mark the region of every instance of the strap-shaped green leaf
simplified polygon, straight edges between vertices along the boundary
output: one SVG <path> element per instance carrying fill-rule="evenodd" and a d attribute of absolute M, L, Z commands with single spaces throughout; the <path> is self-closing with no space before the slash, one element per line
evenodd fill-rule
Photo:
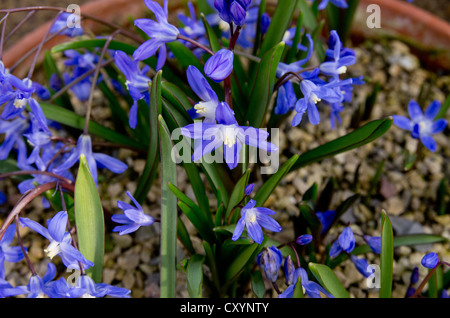
<path fill-rule="evenodd" d="M 269 103 L 273 93 L 276 71 L 282 55 L 285 45 L 283 42 L 277 44 L 269 50 L 267 52 L 262 58 L 254 77 L 254 85 L 251 93 L 246 119 L 251 127 L 259 128 L 263 126 L 263 120 L 267 111 Z"/>
<path fill-rule="evenodd" d="M 187 277 L 187 287 L 189 294 L 191 298 L 202 298 L 203 274 L 202 267 L 204 260 L 204 256 L 195 254 L 188 260 L 187 265 L 186 273 Z"/>
<path fill-rule="evenodd" d="M 161 270 L 160 274 L 161 298 L 171 298 L 175 297 L 176 287 L 176 268 L 177 222 L 177 197 L 169 190 L 169 183 L 176 185 L 177 183 L 176 165 L 171 156 L 173 146 L 168 128 L 161 115 L 158 115 L 158 123 L 160 136 L 161 172 Z"/>
<path fill-rule="evenodd" d="M 216 35 L 214 31 L 208 22 L 204 14 L 202 13 L 201 12 L 200 16 L 202 20 L 206 33 L 206 35 L 210 44 L 210 46 L 212 50 L 214 53 L 220 50 L 222 47 L 219 40 Z"/>
<path fill-rule="evenodd" d="M 310 5 L 310 2 L 306 0 L 298 0 L 298 8 L 302 13 L 305 27 L 311 30 L 315 29 L 317 26 L 317 19 Z"/>
<path fill-rule="evenodd" d="M 381 236 L 381 243 L 380 266 L 380 283 L 379 298 L 391 298 L 392 287 L 393 283 L 392 279 L 393 277 L 393 267 L 394 245 L 393 231 L 391 223 L 387 214 L 384 210 L 382 213 Z"/>
<path fill-rule="evenodd" d="M 74 196 L 74 207 L 77 233 L 79 250 L 86 258 L 95 264 L 86 270 L 87 275 L 91 276 L 96 283 L 100 283 L 102 276 L 104 248 L 104 238 L 105 234 L 103 209 L 96 185 L 90 172 L 86 158 L 81 154 L 79 168 L 76 180 Z"/>
<path fill-rule="evenodd" d="M 321 264 L 313 263 L 309 263 L 309 268 L 320 284 L 336 298 L 348 298 L 350 297 L 346 289 L 338 279 L 336 275 L 328 266 Z"/>
<path fill-rule="evenodd" d="M 279 44 L 282 40 L 285 33 L 291 22 L 292 18 L 297 6 L 297 0 L 285 0 L 281 1 L 278 1 L 276 8 L 269 27 L 265 35 L 264 41 L 261 46 L 260 55 L 261 57 L 265 54 L 275 46 Z"/>
<path fill-rule="evenodd" d="M 295 170 L 308 165 L 336 155 L 362 146 L 375 140 L 380 137 L 389 130 L 393 122 L 392 118 L 381 119 L 372 121 L 350 133 L 302 154 L 298 159 L 296 163 L 292 166 L 291 171 Z"/>
<path fill-rule="evenodd" d="M 63 108 L 59 106 L 44 102 L 40 101 L 39 103 L 44 113 L 45 117 L 49 120 L 55 121 L 61 124 L 81 130 L 84 128 L 85 117 L 78 115 L 71 111 Z M 89 124 L 89 133 L 97 136 L 114 143 L 131 146 L 139 149 L 143 149 L 142 145 L 129 137 L 119 133 L 100 124 L 90 121 Z"/>
<path fill-rule="evenodd" d="M 264 280 L 260 271 L 256 270 L 258 271 L 254 271 L 251 275 L 251 285 L 253 293 L 259 298 L 263 298 L 266 291 L 265 287 Z"/>
<path fill-rule="evenodd" d="M 245 194 L 244 191 L 249 179 L 251 171 L 249 168 L 244 175 L 240 178 L 232 192 L 228 206 L 225 216 L 226 221 L 227 220 L 231 212 L 235 207 L 237 205 L 240 203 Z"/>
<path fill-rule="evenodd" d="M 278 171 L 267 180 L 256 193 L 253 199 L 256 201 L 256 206 L 263 206 L 265 202 L 274 190 L 285 176 L 291 169 L 300 156 L 294 154 L 290 159 L 283 164 Z"/>
<path fill-rule="evenodd" d="M 155 76 L 151 84 L 149 111 L 149 141 L 147 157 L 144 169 L 138 183 L 134 196 L 138 202 L 143 202 L 155 178 L 159 162 L 158 154 L 159 150 L 158 121 L 158 116 L 162 113 L 161 94 L 161 87 L 162 71 L 159 71 Z"/>

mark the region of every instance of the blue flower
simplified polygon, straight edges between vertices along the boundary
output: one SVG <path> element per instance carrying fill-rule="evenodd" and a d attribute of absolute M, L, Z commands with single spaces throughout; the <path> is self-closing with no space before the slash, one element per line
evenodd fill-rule
<path fill-rule="evenodd" d="M 28 170 L 46 171 L 55 173 L 55 167 L 64 162 L 67 157 L 67 154 L 63 154 L 63 155 L 55 159 L 55 157 L 58 153 L 64 146 L 63 143 L 57 143 L 55 146 L 51 145 L 47 145 L 44 149 L 42 156 L 43 157 L 36 155 L 37 157 L 34 163 L 36 167 L 36 170 L 31 166 Z M 26 179 L 18 184 L 18 188 L 21 194 L 23 194 L 30 190 L 35 188 L 37 184 L 44 184 L 49 182 L 60 181 L 60 179 L 49 175 L 43 174 L 35 174 L 31 173 L 31 178 Z M 59 175 L 73 181 L 74 179 L 72 174 L 68 171 L 62 171 Z M 44 208 L 49 208 L 50 204 L 46 198 L 42 195 L 42 204 Z"/>
<path fill-rule="evenodd" d="M 375 271 L 375 269 L 369 266 L 369 265 L 366 259 L 355 257 L 357 256 L 351 255 L 350 256 L 351 260 L 357 269 L 363 276 L 367 278 L 371 276 Z"/>
<path fill-rule="evenodd" d="M 29 129 L 29 124 L 27 120 L 19 117 L 10 121 L 0 120 L 0 134 L 5 134 L 3 143 L 0 146 L 0 160 L 4 160 L 7 159 L 11 151 L 11 150 L 15 149 L 17 153 L 17 166 L 22 169 L 26 169 L 31 168 L 27 162 L 27 149 L 26 144 L 23 138 L 23 134 Z"/>
<path fill-rule="evenodd" d="M 257 264 L 263 269 L 266 276 L 269 281 L 274 282 L 278 279 L 278 273 L 281 266 L 283 257 L 279 249 L 274 246 L 272 246 L 263 250 L 257 257 Z"/>
<path fill-rule="evenodd" d="M 300 236 L 296 239 L 296 243 L 300 245 L 306 245 L 312 242 L 313 238 L 313 236 L 308 234 L 305 234 Z"/>
<path fill-rule="evenodd" d="M 381 237 L 379 236 L 374 236 L 364 235 L 363 238 L 369 246 L 374 253 L 380 254 L 381 252 Z"/>
<path fill-rule="evenodd" d="M 135 19 L 135 25 L 146 33 L 151 38 L 138 47 L 133 54 L 133 58 L 136 60 L 143 60 L 152 56 L 159 50 L 156 70 L 159 71 L 164 66 L 167 56 L 167 49 L 165 43 L 176 41 L 180 33 L 179 30 L 168 22 L 168 0 L 164 0 L 164 10 L 158 2 L 149 0 L 145 0 L 146 5 L 155 15 L 158 22 L 148 19 Z"/>
<path fill-rule="evenodd" d="M 295 271 L 296 271 L 295 266 L 290 255 L 287 255 L 285 259 L 284 266 L 284 272 L 286 285 L 290 286 L 295 284 L 297 279 Z"/>
<path fill-rule="evenodd" d="M 322 0 L 318 7 L 319 10 L 321 10 L 325 9 L 330 1 L 331 1 L 332 4 L 339 8 L 345 9 L 348 8 L 348 4 L 347 4 L 346 0 Z M 315 0 L 311 0 L 309 1 L 313 1 Z"/>
<path fill-rule="evenodd" d="M 4 261 L 16 263 L 23 259 L 24 255 L 20 246 L 15 246 L 11 247 L 10 245 L 14 238 L 16 232 L 16 228 L 15 224 L 11 224 L 6 230 L 3 237 L 0 241 L 0 279 L 5 277 Z"/>
<path fill-rule="evenodd" d="M 314 50 L 314 42 L 312 38 L 309 34 L 306 34 L 306 38 L 308 39 L 309 47 L 306 57 L 303 59 L 296 61 L 292 63 L 288 64 L 281 62 L 279 63 L 277 68 L 276 75 L 279 79 L 281 77 L 288 72 L 291 72 L 296 73 L 303 70 L 302 66 L 308 62 L 311 58 Z"/>
<path fill-rule="evenodd" d="M 249 195 L 253 192 L 255 184 L 253 183 L 248 185 L 247 185 L 244 190 L 245 195 L 249 196 L 247 195 Z"/>
<path fill-rule="evenodd" d="M 251 199 L 241 210 L 241 217 L 238 221 L 231 240 L 235 240 L 239 239 L 245 227 L 248 234 L 253 240 L 259 244 L 261 244 L 263 240 L 263 234 L 262 227 L 274 232 L 280 232 L 282 228 L 270 215 L 276 214 L 275 212 L 267 208 L 261 207 L 255 207 L 256 201 Z"/>
<path fill-rule="evenodd" d="M 129 167 L 117 159 L 108 155 L 100 153 L 93 153 L 92 146 L 92 141 L 90 135 L 82 134 L 78 139 L 76 148 L 72 152 L 70 156 L 59 166 L 54 170 L 55 173 L 60 174 L 66 170 L 72 167 L 79 160 L 82 155 L 86 158 L 89 168 L 91 174 L 96 184 L 97 184 L 97 163 L 115 173 L 119 174 L 125 171 Z"/>
<path fill-rule="evenodd" d="M 182 13 L 178 14 L 178 19 L 183 23 L 183 27 L 179 28 L 180 34 L 206 46 L 208 46 L 209 42 L 206 33 L 202 19 L 197 19 L 195 8 L 190 0 L 187 4 L 189 10 L 190 16 L 187 16 Z M 204 50 L 189 42 L 184 40 L 180 41 L 187 46 L 198 58 L 201 58 L 205 52 Z M 206 19 L 211 26 L 215 25 L 213 23 L 211 15 L 207 15 Z"/>
<path fill-rule="evenodd" d="M 57 18 L 51 27 L 50 34 L 58 34 L 65 35 L 71 37 L 79 36 L 83 35 L 83 28 L 78 25 L 80 21 L 80 16 L 78 15 L 67 12 L 62 12 Z"/>
<path fill-rule="evenodd" d="M 297 101 L 297 97 L 294 90 L 293 83 L 290 81 L 288 81 L 279 87 L 277 97 L 274 113 L 278 115 L 286 114 L 288 112 L 294 109 Z"/>
<path fill-rule="evenodd" d="M 334 220 L 336 215 L 336 211 L 334 210 L 328 210 L 324 212 L 319 211 L 315 213 L 321 223 L 322 227 L 321 234 L 324 234 L 329 229 L 332 224 Z"/>
<path fill-rule="evenodd" d="M 122 201 L 117 201 L 117 206 L 124 211 L 124 215 L 112 215 L 111 220 L 117 223 L 123 224 L 125 225 L 117 226 L 113 229 L 113 232 L 119 232 L 119 236 L 120 235 L 128 234 L 136 231 L 142 226 L 148 226 L 154 223 L 154 218 L 150 216 L 145 214 L 141 206 L 135 199 L 129 191 L 126 192 L 128 196 L 132 200 L 136 207 L 134 207 Z"/>
<path fill-rule="evenodd" d="M 333 29 L 330 33 L 329 46 L 328 59 L 320 65 L 319 70 L 325 75 L 337 78 L 342 74 L 346 73 L 347 70 L 347 66 L 352 65 L 356 62 L 356 57 L 354 51 L 349 49 L 343 48 L 343 44 L 340 40 L 338 33 Z"/>
<path fill-rule="evenodd" d="M 79 298 L 83 296 L 85 290 L 76 287 L 68 283 L 64 277 L 59 278 L 61 279 L 51 281 L 46 284 L 46 294 L 51 298 Z"/>
<path fill-rule="evenodd" d="M 78 278 L 76 288 L 83 291 L 82 298 L 90 298 L 95 297 L 99 298 L 107 296 L 122 298 L 129 298 L 130 290 L 124 288 L 113 286 L 103 283 L 95 283 L 92 278 L 86 275 L 82 275 Z"/>
<path fill-rule="evenodd" d="M 355 238 L 352 229 L 348 226 L 344 228 L 344 229 L 341 233 L 338 238 L 332 245 L 329 252 L 329 256 L 333 258 L 340 254 L 343 251 L 347 253 L 351 253 L 353 250 L 355 246 Z"/>
<path fill-rule="evenodd" d="M 296 115 L 293 117 L 292 125 L 296 126 L 300 123 L 305 112 L 307 112 L 309 121 L 312 125 L 316 125 L 320 123 L 320 115 L 316 104 L 322 100 L 323 100 L 329 103 L 335 103 L 343 101 L 343 96 L 339 88 L 340 86 L 345 85 L 353 80 L 349 79 L 342 81 L 335 81 L 324 84 L 317 84 L 310 80 L 305 79 L 299 84 L 304 97 L 298 100 L 295 106 Z"/>
<path fill-rule="evenodd" d="M 211 87 L 206 79 L 196 67 L 191 65 L 187 70 L 187 79 L 189 84 L 192 89 L 198 96 L 201 100 L 200 102 L 194 105 L 195 106 L 188 111 L 189 115 L 194 119 L 198 118 L 203 117 L 205 123 L 216 123 L 216 111 L 219 101 L 217 95 Z"/>
<path fill-rule="evenodd" d="M 427 254 L 422 258 L 421 263 L 424 267 L 431 269 L 435 267 L 439 264 L 439 258 L 437 254 L 437 253 L 432 252 Z"/>
<path fill-rule="evenodd" d="M 36 162 L 41 160 L 40 153 L 45 151 L 51 147 L 51 133 L 47 131 L 42 131 L 37 123 L 33 114 L 30 114 L 31 124 L 31 132 L 26 132 L 28 133 L 23 134 L 27 139 L 29 145 L 33 147 L 33 149 L 27 160 L 26 159 L 27 164 L 32 164 Z"/>
<path fill-rule="evenodd" d="M 266 140 L 269 136 L 267 132 L 256 128 L 239 126 L 230 107 L 225 102 L 220 102 L 216 109 L 216 119 L 218 123 L 196 123 L 185 126 L 181 130 L 181 135 L 195 139 L 192 161 L 196 161 L 205 155 L 222 146 L 224 150 L 224 155 L 225 161 L 230 169 L 234 169 L 238 165 L 240 152 L 243 144 L 259 148 L 268 152 L 275 152 L 279 149 L 274 145 Z"/>
<path fill-rule="evenodd" d="M 39 104 L 32 95 L 35 91 L 36 87 L 30 79 L 26 78 L 21 81 L 16 79 L 14 81 L 12 76 L 9 80 L 13 82 L 15 86 L 6 86 L 0 97 L 0 105 L 5 104 L 1 117 L 2 119 L 7 120 L 16 118 L 18 116 L 23 116 L 22 113 L 28 104 L 37 121 L 44 131 L 48 131 L 47 121 Z"/>
<path fill-rule="evenodd" d="M 227 49 L 222 49 L 217 51 L 213 56 L 209 58 L 205 64 L 204 70 L 206 75 L 210 78 L 216 82 L 220 82 L 226 78 L 230 75 L 233 69 L 233 62 L 234 56 L 233 52 Z"/>
<path fill-rule="evenodd" d="M 83 69 L 83 71 L 94 69 L 99 61 L 99 56 L 90 52 L 82 53 L 81 53 L 76 50 L 69 49 L 71 50 L 65 50 L 64 53 L 65 56 L 68 57 L 64 62 L 65 67 L 66 66 L 74 66 L 74 67 Z"/>
<path fill-rule="evenodd" d="M 27 287 L 25 286 L 20 286 L 14 287 L 0 276 L 0 298 L 12 297 L 15 296 L 25 294 L 27 293 Z"/>
<path fill-rule="evenodd" d="M 7 200 L 7 198 L 5 194 L 1 191 L 0 192 L 0 205 L 4 204 Z"/>
<path fill-rule="evenodd" d="M 217 10 L 219 14 L 220 18 L 226 22 L 230 23 L 232 22 L 237 25 L 240 26 L 244 25 L 246 21 L 246 13 L 251 3 L 251 0 L 215 0 L 214 5 Z"/>
<path fill-rule="evenodd" d="M 66 232 L 66 228 L 68 219 L 68 214 L 64 210 L 56 214 L 53 218 L 48 220 L 47 224 L 48 228 L 44 227 L 38 223 L 27 218 L 19 218 L 20 223 L 23 228 L 25 226 L 30 228 L 48 239 L 50 243 L 44 251 L 51 259 L 57 255 L 59 255 L 65 266 L 70 269 L 80 269 L 79 263 L 83 264 L 84 268 L 86 269 L 94 265 L 91 261 L 87 260 L 76 248 L 71 245 L 71 236 L 69 232 Z"/>
<path fill-rule="evenodd" d="M 447 120 L 442 118 L 435 120 L 436 117 L 441 107 L 441 103 L 437 100 L 433 101 L 424 112 L 416 101 L 412 100 L 409 102 L 408 109 L 410 119 L 406 117 L 397 115 L 393 115 L 393 121 L 399 128 L 407 130 L 411 132 L 411 136 L 416 139 L 420 139 L 421 143 L 432 152 L 436 151 L 437 147 L 436 143 L 432 136 L 443 131 L 447 126 Z"/>
<path fill-rule="evenodd" d="M 355 244 L 355 238 L 352 229 L 348 226 L 344 228 L 344 229 L 339 236 L 338 240 L 340 246 L 345 252 L 349 253 L 354 250 Z"/>
<path fill-rule="evenodd" d="M 411 274 L 410 280 L 410 284 L 413 285 L 417 283 L 419 279 L 419 268 L 416 266 L 413 270 Z"/>
<path fill-rule="evenodd" d="M 49 283 L 52 281 L 56 274 L 56 266 L 52 263 L 48 263 L 47 270 L 45 274 L 42 278 L 34 273 L 30 278 L 26 288 L 27 298 L 42 298 L 45 296 L 50 296 L 51 292 L 49 289 Z"/>
<path fill-rule="evenodd" d="M 145 66 L 141 71 L 139 65 L 139 61 L 135 61 L 132 59 L 125 53 L 121 51 L 115 51 L 115 62 L 117 66 L 125 76 L 126 80 L 125 84 L 129 92 L 133 99 L 133 104 L 130 110 L 129 119 L 129 124 L 132 129 L 136 128 L 137 122 L 137 109 L 138 111 L 137 101 L 143 99 L 149 105 L 149 83 L 151 83 L 151 79 L 146 76 L 146 75 L 149 70 L 149 66 Z"/>
<path fill-rule="evenodd" d="M 321 294 L 323 294 L 329 298 L 334 298 L 334 296 L 321 286 L 317 283 L 309 280 L 306 270 L 300 267 L 295 270 L 294 277 L 294 284 L 290 285 L 283 293 L 278 296 L 280 298 L 292 298 L 299 276 L 301 279 L 301 283 L 305 290 L 308 297 L 313 298 L 321 298 Z"/>

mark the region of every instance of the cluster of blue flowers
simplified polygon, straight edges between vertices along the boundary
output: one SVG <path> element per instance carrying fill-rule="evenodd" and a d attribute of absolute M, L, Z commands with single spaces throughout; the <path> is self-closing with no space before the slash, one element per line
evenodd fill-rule
<path fill-rule="evenodd" d="M 359 272 L 365 277 L 370 277 L 374 273 L 374 269 L 370 267 L 366 259 L 355 256 L 350 254 L 354 249 L 356 245 L 355 235 L 353 231 L 350 226 L 346 226 L 331 246 L 329 253 L 329 256 L 332 258 L 337 257 L 340 253 L 345 253 L 349 255 L 351 260 Z M 381 237 L 375 236 L 362 235 L 363 239 L 374 253 L 379 254 L 381 253 Z"/>
<path fill-rule="evenodd" d="M 279 298 L 292 298 L 297 284 L 300 278 L 302 287 L 310 298 L 320 298 L 324 295 L 329 298 L 333 298 L 335 297 L 319 284 L 309 279 L 306 270 L 300 266 L 296 267 L 290 255 L 286 256 L 283 263 L 283 256 L 280 250 L 276 246 L 272 246 L 265 249 L 257 256 L 257 262 L 258 264 L 264 272 L 267 279 L 278 289 L 277 282 L 281 266 L 283 265 L 285 281 L 287 288 L 282 292 L 278 290 L 279 294 Z M 297 238 L 296 242 L 301 245 L 309 244 L 312 240 L 311 235 L 304 235 Z"/>

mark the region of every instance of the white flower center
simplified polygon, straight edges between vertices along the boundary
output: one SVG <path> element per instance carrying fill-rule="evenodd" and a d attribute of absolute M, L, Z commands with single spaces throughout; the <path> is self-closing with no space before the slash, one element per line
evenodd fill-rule
<path fill-rule="evenodd" d="M 226 128 L 222 129 L 224 145 L 230 147 L 235 145 L 236 141 L 237 130 L 233 127 L 226 126 L 224 127 Z"/>
<path fill-rule="evenodd" d="M 339 74 L 343 74 L 347 72 L 347 67 L 345 66 L 341 66 L 341 67 L 337 69 L 337 73 Z"/>
<path fill-rule="evenodd" d="M 321 97 L 320 99 L 316 94 L 312 93 L 311 92 L 310 100 L 312 101 L 316 104 L 321 101 Z"/>
<path fill-rule="evenodd" d="M 252 223 L 256 222 L 256 213 L 252 210 L 254 209 L 249 209 L 248 211 L 247 209 L 246 216 L 246 221 L 250 223 Z"/>
<path fill-rule="evenodd" d="M 194 106 L 194 108 L 197 112 L 199 114 L 205 114 L 207 111 L 207 104 L 206 106 L 204 102 L 200 102 Z"/>
<path fill-rule="evenodd" d="M 61 248 L 60 243 L 56 241 L 52 241 L 49 245 L 44 251 L 47 255 L 51 259 L 55 256 L 59 254 L 61 252 Z"/>

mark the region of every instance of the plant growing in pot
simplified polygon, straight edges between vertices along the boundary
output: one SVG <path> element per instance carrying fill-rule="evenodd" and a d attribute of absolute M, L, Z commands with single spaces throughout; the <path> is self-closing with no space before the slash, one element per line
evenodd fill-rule
<path fill-rule="evenodd" d="M 165 298 L 181 296 L 198 297 L 311 297 L 347 298 L 351 295 L 334 271 L 348 261 L 363 279 L 376 277 L 376 270 L 364 256 L 373 252 L 380 261 L 379 297 L 392 297 L 394 247 L 445 242 L 445 238 L 432 234 L 395 236 L 388 211 L 379 213 L 380 235 L 364 233 L 342 217 L 357 204 L 371 204 L 373 197 L 356 191 L 339 202 L 332 201 L 336 183 L 332 175 L 321 190 L 314 181 L 303 189 L 292 214 L 277 210 L 271 199 L 290 176 L 307 167 L 320 166 L 335 157 L 382 139 L 394 123 L 407 130 L 427 148 L 436 152 L 433 136 L 443 132 L 448 122 L 443 117 L 448 106 L 435 101 L 423 114 L 416 102 L 410 104 L 410 117 L 384 116 L 364 123 L 326 142 L 323 137 L 297 148 L 280 144 L 280 136 L 286 131 L 313 129 L 330 122 L 333 128 L 341 121 L 340 113 L 352 99 L 353 93 L 367 81 L 362 74 L 350 76 L 348 71 L 357 63 L 357 54 L 323 18 L 326 7 L 348 7 L 347 1 L 327 1 L 308 3 L 302 0 L 277 1 L 272 11 L 267 1 L 199 1 L 187 4 L 186 11 L 170 12 L 167 1 L 144 0 L 149 16 L 135 19 L 132 30 L 83 12 L 77 15 L 55 7 L 2 9 L 4 27 L 10 16 L 18 11 L 52 10 L 56 14 L 32 54 L 33 58 L 24 77 L 17 75 L 3 63 L 1 68 L 2 108 L 0 131 L 6 137 L 1 147 L 2 171 L 0 178 L 11 182 L 22 195 L 7 214 L 0 229 L 2 259 L 0 294 L 4 297 L 129 297 L 134 295 L 124 281 L 105 280 L 108 258 L 122 237 L 134 237 L 147 228 L 157 229 L 159 296 Z M 46 241 L 47 275 L 39 273 L 20 229 L 25 229 Z M 30 271 L 29 283 L 13 286 L 3 266 L 4 260 L 11 263 L 25 261 Z M 434 254 L 426 254 L 423 263 L 431 272 L 409 296 L 418 297 L 428 281 L 449 264 Z M 55 35 L 64 35 L 66 41 L 52 46 L 43 56 L 43 81 L 36 80 L 38 60 L 46 42 Z M 111 32 L 91 35 L 83 19 L 92 19 L 109 27 Z M 27 214 L 31 201 L 41 197 L 44 210 L 41 220 Z M 65 269 L 74 272 L 74 283 L 62 274 Z M 120 193 L 111 194 L 112 184 L 119 184 Z M 177 273 L 185 278 L 184 284 L 178 283 Z M 10 201 L 15 188 L 7 190 Z M 19 245 L 10 247 L 15 237 Z M 3 26 L 2 39 L 8 38 Z M 377 185 L 379 174 L 372 182 Z"/>

